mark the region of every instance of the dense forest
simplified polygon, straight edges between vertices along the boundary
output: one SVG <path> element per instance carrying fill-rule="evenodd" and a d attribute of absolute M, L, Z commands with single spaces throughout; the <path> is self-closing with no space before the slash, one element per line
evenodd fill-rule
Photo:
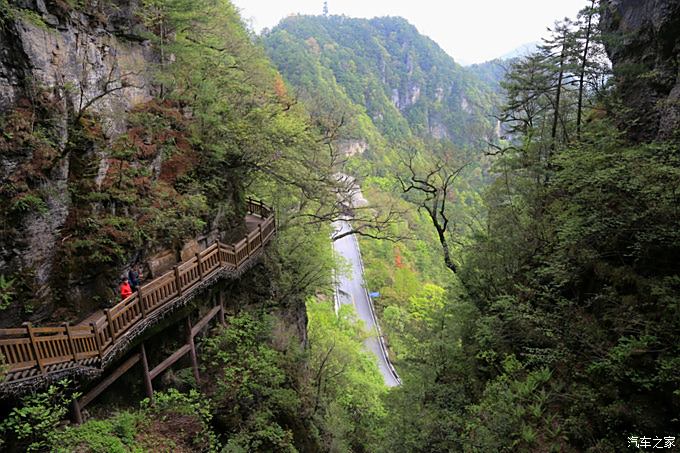
<path fill-rule="evenodd" d="M 233 300 L 225 327 L 215 326 L 199 341 L 201 379 L 180 362 L 159 380 L 153 400 L 142 398 L 138 381 L 124 381 L 88 410 L 83 424 L 67 423 L 72 402 L 94 384 L 83 377 L 67 377 L 27 392 L 4 393 L 0 413 L 0 449 L 9 451 L 438 452 L 614 452 L 633 448 L 680 443 L 680 259 L 680 78 L 680 5 L 674 0 L 627 2 L 587 0 L 578 16 L 551 24 L 541 44 L 527 56 L 463 67 L 403 18 L 357 19 L 336 15 L 290 16 L 259 36 L 248 30 L 230 0 L 145 0 L 141 2 L 0 1 L 0 328 L 77 321 L 116 298 L 116 277 L 136 263 L 151 262 L 165 250 L 182 256 L 184 244 L 204 234 L 234 240 L 245 232 L 244 201 L 250 195 L 267 201 L 276 213 L 278 236 L 255 267 L 224 286 Z M 333 222 L 349 219 L 364 256 L 366 287 L 376 295 L 375 307 L 401 386 L 386 388 L 373 355 L 362 346 L 368 336 L 351 305 L 334 306 L 334 281 L 349 267 L 332 253 Z M 158 351 L 170 350 L 172 335 L 163 334 L 151 343 Z M 368 205 L 353 204 L 359 185 Z"/>
<path fill-rule="evenodd" d="M 319 17 L 309 16 L 288 17 L 264 36 L 264 42 L 270 57 L 284 76 L 295 88 L 303 100 L 320 110 L 346 114 L 353 127 L 345 127 L 348 137 L 360 138 L 377 147 L 381 142 L 374 137 L 376 130 L 388 140 L 403 140 L 413 135 L 446 138 L 459 145 L 476 144 L 493 134 L 495 126 L 490 115 L 493 104 L 493 97 L 488 83 L 482 82 L 469 71 L 455 63 L 438 45 L 421 34 L 403 18 L 354 19 L 342 16 Z"/>

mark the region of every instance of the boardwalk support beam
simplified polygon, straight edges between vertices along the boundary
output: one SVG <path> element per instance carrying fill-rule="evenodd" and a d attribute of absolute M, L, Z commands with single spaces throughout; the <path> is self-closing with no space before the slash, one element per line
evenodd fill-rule
<path fill-rule="evenodd" d="M 189 350 L 192 367 L 193 374 L 197 385 L 201 384 L 200 383 L 200 378 L 197 357 L 194 340 L 194 336 L 192 330 L 192 326 L 190 317 L 187 317 L 185 326 L 186 330 L 187 344 L 189 346 Z"/>
<path fill-rule="evenodd" d="M 142 366 L 143 376 L 146 394 L 152 404 L 154 404 L 154 398 L 152 381 L 150 376 L 148 362 L 144 343 L 141 343 L 140 348 L 140 357 Z"/>

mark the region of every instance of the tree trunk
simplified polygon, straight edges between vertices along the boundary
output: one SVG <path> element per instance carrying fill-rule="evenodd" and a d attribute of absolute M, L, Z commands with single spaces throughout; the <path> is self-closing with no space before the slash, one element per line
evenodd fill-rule
<path fill-rule="evenodd" d="M 441 226 L 435 217 L 432 216 L 432 213 L 429 213 L 437 232 L 444 256 L 445 266 L 450 269 L 453 273 L 457 273 L 457 268 L 456 264 L 452 261 L 449 248 L 448 243 L 445 236 L 445 230 Z"/>
<path fill-rule="evenodd" d="M 588 18 L 585 37 L 585 41 L 579 77 L 579 89 L 577 109 L 577 119 L 576 123 L 577 133 L 577 140 L 580 141 L 581 137 L 582 108 L 583 102 L 584 81 L 591 35 L 592 26 L 592 22 L 595 0 L 591 0 L 591 6 L 588 14 Z"/>
<path fill-rule="evenodd" d="M 556 147 L 557 125 L 558 127 L 560 105 L 562 88 L 562 83 L 564 75 L 564 63 L 566 47 L 566 30 L 563 38 L 562 47 L 560 55 L 557 89 L 555 99 L 554 114 L 551 135 L 551 151 L 555 151 Z M 550 154 L 547 159 L 550 160 Z"/>

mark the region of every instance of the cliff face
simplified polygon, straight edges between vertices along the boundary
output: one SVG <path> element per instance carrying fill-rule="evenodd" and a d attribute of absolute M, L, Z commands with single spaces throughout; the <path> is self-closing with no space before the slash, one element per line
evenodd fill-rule
<path fill-rule="evenodd" d="M 0 242 L 0 273 L 13 282 L 11 289 L 15 306 L 21 295 L 32 294 L 32 307 L 15 307 L 4 312 L 1 325 L 16 324 L 23 310 L 34 311 L 33 318 L 41 319 L 53 308 L 50 303 L 54 295 L 54 280 L 59 267 L 58 248 L 65 239 L 63 229 L 72 209 L 72 192 L 69 181 L 87 178 L 100 186 L 107 172 L 109 143 L 127 130 L 127 114 L 135 105 L 151 100 L 152 90 L 146 70 L 154 58 L 149 45 L 136 34 L 140 26 L 134 12 L 135 2 L 102 2 L 97 6 L 74 10 L 64 1 L 23 0 L 14 2 L 0 12 L 0 112 L 2 131 L 0 135 L 0 194 L 4 206 Z M 73 135 L 74 127 L 84 115 L 98 118 L 99 142 L 77 140 Z M 81 168 L 74 164 L 75 154 L 94 163 L 95 168 Z"/>
<path fill-rule="evenodd" d="M 638 141 L 646 141 L 654 139 L 680 139 L 680 2 L 673 0 L 602 0 L 603 9 L 601 25 L 605 33 L 610 35 L 607 41 L 607 50 L 612 61 L 623 103 L 630 110 L 619 113 L 622 123 L 626 125 L 632 139 Z"/>
<path fill-rule="evenodd" d="M 144 74 L 147 64 L 152 58 L 148 43 L 134 33 L 142 30 L 134 11 L 134 2 L 115 2 L 104 2 L 99 6 L 80 11 L 69 8 L 65 2 L 48 2 L 49 7 L 41 0 L 16 1 L 9 11 L 9 18 L 5 21 L 2 32 L 2 53 L 0 57 L 0 107 L 4 110 L 11 107 L 15 101 L 26 94 L 32 83 L 48 90 L 63 91 L 64 101 L 75 109 L 121 84 L 121 80 L 127 80 L 128 88 L 118 90 L 102 98 L 91 107 L 95 114 L 104 114 L 111 123 L 110 132 L 115 132 L 116 121 L 120 132 L 121 113 L 133 105 L 149 98 L 149 86 Z"/>

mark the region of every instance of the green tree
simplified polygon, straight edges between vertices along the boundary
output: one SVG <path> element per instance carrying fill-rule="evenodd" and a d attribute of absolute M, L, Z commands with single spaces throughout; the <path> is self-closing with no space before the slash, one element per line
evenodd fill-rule
<path fill-rule="evenodd" d="M 322 420 L 324 450 L 336 452 L 345 451 L 376 451 L 382 430 L 382 421 L 386 415 L 381 399 L 387 391 L 374 358 L 363 347 L 362 341 L 367 335 L 349 306 L 342 306 L 337 316 L 329 302 L 309 299 L 306 304 L 309 316 L 310 382 L 314 405 L 314 414 Z"/>
<path fill-rule="evenodd" d="M 70 384 L 69 380 L 62 380 L 55 385 L 51 385 L 47 390 L 24 398 L 20 406 L 13 408 L 9 414 L 0 425 L 0 432 L 4 432 L 0 447 L 9 441 L 14 445 L 27 451 L 42 451 L 50 447 L 56 435 L 58 426 L 68 412 L 71 401 L 80 395 L 69 391 Z"/>

